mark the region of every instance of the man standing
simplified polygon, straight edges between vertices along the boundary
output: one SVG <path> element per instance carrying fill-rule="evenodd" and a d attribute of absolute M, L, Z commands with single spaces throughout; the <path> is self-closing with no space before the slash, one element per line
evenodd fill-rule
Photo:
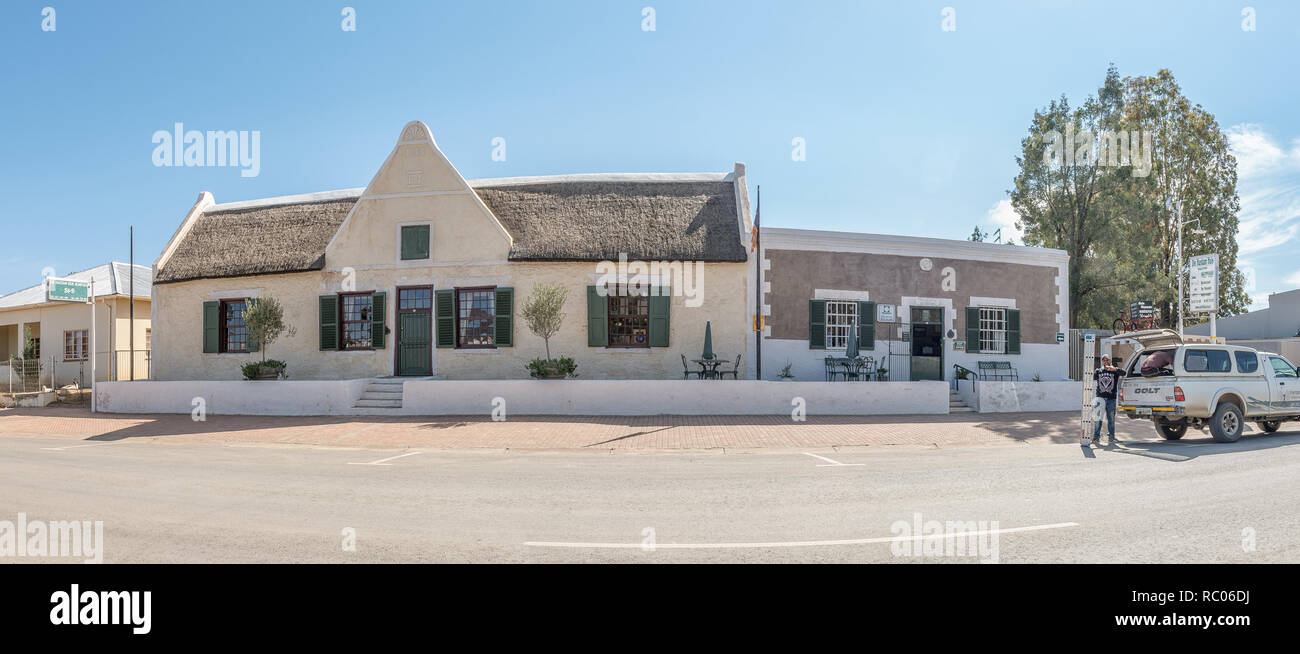
<path fill-rule="evenodd" d="M 1094 379 L 1095 397 L 1104 400 L 1105 406 L 1105 417 L 1108 422 L 1108 445 L 1113 445 L 1117 442 L 1115 438 L 1115 424 L 1117 405 L 1117 396 L 1120 379 L 1125 373 L 1112 365 L 1112 359 L 1108 356 L 1102 356 L 1102 367 L 1094 372 Z M 1097 444 L 1100 439 L 1102 420 L 1098 419 L 1095 424 L 1091 443 Z"/>

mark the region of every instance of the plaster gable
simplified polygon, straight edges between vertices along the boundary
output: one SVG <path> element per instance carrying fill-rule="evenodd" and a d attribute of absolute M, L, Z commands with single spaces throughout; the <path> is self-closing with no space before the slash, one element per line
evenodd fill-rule
<path fill-rule="evenodd" d="M 326 269 L 390 264 L 415 265 L 452 262 L 505 261 L 512 243 L 510 235 L 436 145 L 428 127 L 418 120 L 404 126 L 396 145 L 363 193 L 326 249 Z M 431 224 L 432 259 L 421 262 L 398 262 L 398 235 L 401 224 Z"/>

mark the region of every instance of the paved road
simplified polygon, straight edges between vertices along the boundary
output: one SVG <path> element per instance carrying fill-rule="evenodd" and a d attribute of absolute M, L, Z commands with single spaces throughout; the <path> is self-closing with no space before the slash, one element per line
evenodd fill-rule
<path fill-rule="evenodd" d="M 899 520 L 997 521 L 997 558 L 1003 562 L 1290 562 L 1300 560 L 1300 522 L 1294 519 L 1300 496 L 1300 433 L 1293 431 L 1224 445 L 1192 437 L 1177 443 L 1138 443 L 1093 453 L 1068 444 L 887 451 L 786 450 L 744 454 L 705 453 L 567 452 L 508 453 L 324 448 L 293 445 L 216 445 L 139 440 L 85 441 L 40 437 L 0 438 L 0 519 L 103 520 L 107 562 L 543 562 L 592 561 L 641 562 L 815 562 L 974 561 L 979 557 L 899 557 L 889 541 Z M 343 551 L 343 529 L 355 529 L 356 551 Z M 625 548 L 546 546 L 535 543 L 620 544 Z M 1242 549 L 1245 528 L 1254 529 L 1255 552 Z M 644 552 L 649 527 L 657 547 Z"/>

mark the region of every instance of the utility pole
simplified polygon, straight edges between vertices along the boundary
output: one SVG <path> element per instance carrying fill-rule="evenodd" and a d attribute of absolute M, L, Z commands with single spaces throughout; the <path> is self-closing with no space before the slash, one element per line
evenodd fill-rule
<path fill-rule="evenodd" d="M 1184 334 L 1183 302 L 1184 286 L 1183 255 L 1183 222 L 1181 211 L 1175 210 L 1175 216 L 1178 226 L 1178 235 L 1177 244 L 1178 256 L 1177 260 L 1178 288 L 1177 310 L 1178 316 L 1178 333 L 1181 339 Z"/>
<path fill-rule="evenodd" d="M 133 225 L 129 231 L 129 331 L 129 355 L 130 359 L 129 368 L 129 379 L 134 381 L 135 377 L 134 368 L 134 307 L 135 303 L 134 292 Z"/>

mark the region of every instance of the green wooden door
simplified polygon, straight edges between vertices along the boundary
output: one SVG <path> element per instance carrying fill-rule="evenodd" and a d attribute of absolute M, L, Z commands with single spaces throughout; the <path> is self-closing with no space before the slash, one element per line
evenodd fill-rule
<path fill-rule="evenodd" d="M 432 374 L 432 341 L 431 314 L 426 312 L 399 313 L 398 355 L 397 376 L 428 376 Z"/>

